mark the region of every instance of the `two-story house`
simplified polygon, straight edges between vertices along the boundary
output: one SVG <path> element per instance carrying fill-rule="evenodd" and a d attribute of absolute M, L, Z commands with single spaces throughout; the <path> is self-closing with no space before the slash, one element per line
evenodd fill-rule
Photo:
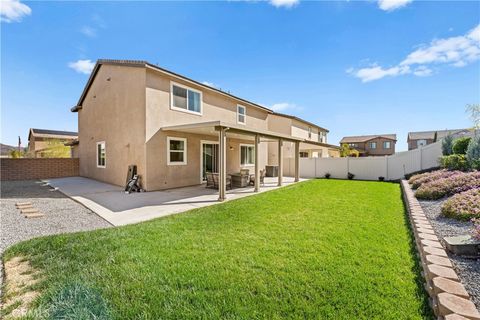
<path fill-rule="evenodd" d="M 431 144 L 442 139 L 448 135 L 462 136 L 467 134 L 471 131 L 468 129 L 454 129 L 450 130 L 439 130 L 427 131 L 413 132 L 409 132 L 407 138 L 408 150 L 413 150 L 423 146 Z"/>
<path fill-rule="evenodd" d="M 285 145 L 292 146 L 295 160 L 295 176 L 298 181 L 298 160 L 301 146 L 317 149 L 326 154 L 338 147 L 326 144 L 327 130 L 295 117 L 279 115 L 267 108 L 143 61 L 98 60 L 76 106 L 71 110 L 78 113 L 79 138 L 77 147 L 80 160 L 80 175 L 118 185 L 124 185 L 128 166 L 135 164 L 143 186 L 146 190 L 158 190 L 195 185 L 203 182 L 207 171 L 218 172 L 220 176 L 220 199 L 222 199 L 226 174 L 239 172 L 243 168 L 249 168 L 254 174 L 269 164 L 283 166 Z M 276 124 L 284 120 L 288 127 L 284 127 L 284 123 Z"/>
<path fill-rule="evenodd" d="M 55 143 L 64 144 L 69 144 L 77 139 L 78 133 L 76 132 L 53 130 L 45 129 L 41 129 L 31 128 L 29 131 L 27 152 L 33 157 L 39 158 L 40 157 L 44 157 L 47 152 L 48 155 L 48 149 L 52 147 Z M 75 156 L 70 152 L 71 157 Z"/>
<path fill-rule="evenodd" d="M 395 154 L 396 134 L 383 134 L 379 135 L 373 135 L 353 136 L 343 137 L 340 143 L 341 145 L 346 144 L 355 149 L 359 152 L 360 156 L 381 156 L 390 155 Z"/>

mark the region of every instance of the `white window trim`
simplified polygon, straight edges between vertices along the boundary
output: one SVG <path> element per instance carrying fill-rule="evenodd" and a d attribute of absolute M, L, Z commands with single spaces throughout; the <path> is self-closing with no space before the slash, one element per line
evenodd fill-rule
<path fill-rule="evenodd" d="M 237 123 L 240 124 L 246 125 L 247 111 L 246 107 L 241 105 L 237 105 Z M 239 109 L 242 108 L 244 109 L 244 115 L 243 113 L 244 118 L 244 122 L 240 122 L 239 120 L 239 116 L 242 114 L 239 113 Z"/>
<path fill-rule="evenodd" d="M 96 162 L 97 168 L 106 168 L 106 145 L 105 141 L 100 141 L 96 143 Z M 99 165 L 98 160 L 99 160 L 98 147 L 98 146 L 102 144 L 103 144 L 105 151 L 105 164 L 103 165 Z"/>
<path fill-rule="evenodd" d="M 377 142 L 369 142 L 369 148 L 372 149 L 377 149 Z M 375 147 L 372 147 L 373 144 L 375 144 Z"/>
<path fill-rule="evenodd" d="M 239 163 L 241 167 L 251 167 L 255 165 L 254 161 L 252 164 L 242 164 L 241 147 L 243 146 L 248 147 L 252 147 L 254 148 L 254 152 L 256 152 L 255 147 L 253 144 L 240 144 L 239 147 Z"/>
<path fill-rule="evenodd" d="M 203 95 L 202 91 L 197 90 L 187 86 L 171 81 L 170 84 L 170 109 L 172 110 L 179 111 L 196 115 L 203 115 Z M 174 85 L 200 94 L 200 112 L 197 112 L 186 109 L 181 108 L 173 106 L 173 87 Z M 188 107 L 188 91 L 187 93 L 187 109 Z"/>
<path fill-rule="evenodd" d="M 391 149 L 391 142 L 389 141 L 384 141 L 383 144 L 383 148 L 386 149 Z M 389 147 L 386 147 L 387 143 L 389 144 Z"/>
<path fill-rule="evenodd" d="M 167 165 L 171 166 L 178 165 L 187 165 L 187 140 L 186 138 L 174 137 L 167 137 Z M 170 159 L 170 142 L 171 140 L 178 141 L 183 141 L 184 143 L 184 151 L 183 149 L 184 157 L 184 161 L 182 162 L 171 162 Z M 180 151 L 173 150 L 173 152 L 178 152 Z"/>

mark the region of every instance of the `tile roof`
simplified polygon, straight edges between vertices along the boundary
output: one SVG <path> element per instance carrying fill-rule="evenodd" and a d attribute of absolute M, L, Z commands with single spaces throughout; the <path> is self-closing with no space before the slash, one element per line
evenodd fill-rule
<path fill-rule="evenodd" d="M 407 140 L 432 139 L 432 141 L 435 137 L 435 133 L 437 133 L 437 139 L 441 139 L 450 134 L 455 134 L 463 131 L 467 131 L 469 129 L 452 129 L 448 130 L 437 130 L 429 131 L 409 132 L 408 135 Z"/>
<path fill-rule="evenodd" d="M 371 135 L 355 136 L 351 136 L 343 137 L 340 143 L 360 143 L 368 141 L 377 138 L 384 138 L 396 141 L 397 140 L 396 135 L 397 134 L 381 134 L 377 135 Z"/>
<path fill-rule="evenodd" d="M 53 138 L 70 139 L 74 139 L 78 138 L 78 134 L 77 132 L 65 131 L 53 130 L 47 129 L 43 129 L 31 128 L 30 131 L 28 139 L 30 140 L 31 136 L 42 138 Z"/>

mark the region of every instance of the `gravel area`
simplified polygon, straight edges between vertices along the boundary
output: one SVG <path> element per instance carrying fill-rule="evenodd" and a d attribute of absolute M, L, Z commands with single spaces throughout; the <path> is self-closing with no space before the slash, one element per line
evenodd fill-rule
<path fill-rule="evenodd" d="M 441 199 L 434 201 L 419 201 L 422 208 L 429 220 L 437 235 L 442 242 L 444 237 L 470 234 L 472 227 L 472 223 L 465 221 L 460 221 L 453 219 L 444 217 L 440 215 L 442 203 L 447 199 Z M 480 259 L 470 259 L 461 257 L 448 253 L 449 257 L 453 264 L 462 283 L 471 296 L 472 300 L 475 304 L 478 310 L 480 310 Z"/>
<path fill-rule="evenodd" d="M 0 256 L 10 246 L 19 242 L 37 237 L 48 235 L 92 230 L 102 228 L 112 227 L 109 223 L 88 209 L 59 192 L 39 181 L 2 181 L 0 193 L 1 197 L 0 206 Z M 18 202 L 31 202 L 33 207 L 39 209 L 40 212 L 45 214 L 42 218 L 26 219 L 14 205 Z M 4 263 L 0 263 L 0 285 L 3 273 L 1 269 Z"/>

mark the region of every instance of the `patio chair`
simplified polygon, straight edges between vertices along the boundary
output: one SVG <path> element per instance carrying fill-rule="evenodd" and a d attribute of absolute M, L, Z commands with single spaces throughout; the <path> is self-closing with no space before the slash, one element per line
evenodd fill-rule
<path fill-rule="evenodd" d="M 249 169 L 240 169 L 240 175 L 247 175 L 248 177 L 249 173 Z"/>
<path fill-rule="evenodd" d="M 206 188 L 216 188 L 214 178 L 214 174 L 209 172 L 207 172 L 206 175 L 207 182 L 206 184 Z"/>
<path fill-rule="evenodd" d="M 266 170 L 264 169 L 262 170 L 260 170 L 260 177 L 259 175 L 260 181 L 260 185 L 265 185 L 264 180 L 266 174 Z M 251 175 L 250 176 L 250 185 L 255 185 L 255 175 L 253 174 Z"/>
<path fill-rule="evenodd" d="M 210 174 L 212 175 L 213 183 L 213 188 L 218 189 L 219 187 L 219 174 L 217 173 L 213 173 L 215 174 Z M 232 189 L 232 180 L 230 176 L 228 175 L 227 174 L 226 181 L 226 189 Z M 208 183 L 208 176 L 207 178 L 207 185 Z"/>

